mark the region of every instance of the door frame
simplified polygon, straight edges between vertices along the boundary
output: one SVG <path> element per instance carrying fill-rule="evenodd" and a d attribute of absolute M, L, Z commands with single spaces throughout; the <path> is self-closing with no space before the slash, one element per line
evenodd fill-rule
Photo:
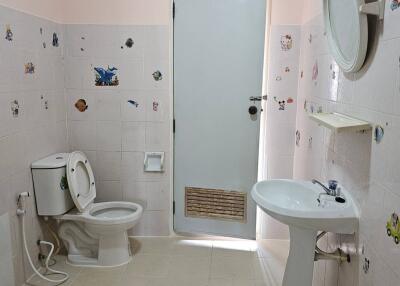
<path fill-rule="evenodd" d="M 169 104 L 170 108 L 169 109 L 170 137 L 170 146 L 169 150 L 170 154 L 169 158 L 170 158 L 169 168 L 170 172 L 170 180 L 169 188 L 170 194 L 169 223 L 169 230 L 170 236 L 177 236 L 174 229 L 174 0 L 170 0 L 169 19 L 169 75 L 170 73 L 169 82 Z"/>

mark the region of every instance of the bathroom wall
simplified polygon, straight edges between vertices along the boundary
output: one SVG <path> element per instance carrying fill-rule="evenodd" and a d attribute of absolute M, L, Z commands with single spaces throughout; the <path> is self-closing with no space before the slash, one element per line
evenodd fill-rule
<path fill-rule="evenodd" d="M 96 24 L 119 25 L 168 25 L 170 21 L 171 0 L 116 0 L 112 1 L 102 0 L 87 0 L 83 1 L 77 0 L 72 0 L 66 1 L 58 0 L 60 3 L 60 8 L 63 12 L 62 18 L 62 22 L 68 24 Z"/>
<path fill-rule="evenodd" d="M 384 24 L 371 25 L 374 37 L 370 39 L 370 49 L 367 61 L 363 69 L 355 74 L 344 74 L 338 67 L 329 54 L 324 31 L 321 6 L 322 1 L 307 0 L 302 18 L 306 21 L 302 27 L 302 39 L 299 87 L 297 106 L 297 129 L 300 133 L 299 145 L 295 147 L 294 175 L 295 179 L 337 179 L 354 196 L 361 210 L 360 231 L 354 236 L 340 236 L 330 235 L 327 240 L 322 242 L 322 246 L 333 250 L 339 245 L 352 253 L 359 251 L 359 257 L 353 255 L 351 264 L 343 263 L 339 266 L 334 262 L 318 262 L 315 269 L 313 285 L 337 285 L 341 286 L 354 285 L 398 285 L 400 276 L 400 248 L 386 232 L 386 225 L 393 212 L 400 214 L 400 201 L 398 163 L 400 159 L 398 144 L 400 137 L 400 67 L 399 62 L 400 58 L 400 8 L 391 7 L 392 1 L 386 1 Z M 369 121 L 384 128 L 384 136 L 380 144 L 374 140 L 373 132 L 360 133 L 346 132 L 335 134 L 309 120 L 307 112 L 319 110 L 326 111 L 336 111 Z M 369 260 L 369 271 L 364 272 L 363 266 L 367 264 Z"/>
<path fill-rule="evenodd" d="M 293 176 L 293 167 L 294 149 L 293 138 L 295 138 L 296 126 L 297 89 L 299 62 L 299 57 L 301 41 L 300 32 L 300 25 L 276 25 L 272 24 L 270 32 L 269 43 L 268 78 L 268 85 L 267 89 L 268 99 L 266 103 L 266 134 L 265 138 L 266 142 L 266 172 L 264 175 L 265 179 L 291 179 Z M 263 212 L 260 234 L 262 238 L 273 239 L 289 239 L 288 228 L 286 225 L 280 223 Z M 273 9 L 272 14 L 277 13 Z M 272 5 L 272 9 L 277 6 Z"/>
<path fill-rule="evenodd" d="M 32 273 L 25 259 L 22 251 L 21 228 L 20 220 L 16 215 L 16 208 L 17 194 L 26 191 L 33 193 L 33 189 L 30 168 L 30 163 L 49 154 L 62 151 L 67 149 L 66 115 L 64 95 L 64 78 L 62 61 L 64 40 L 63 29 L 61 25 L 0 6 L 0 154 L 0 215 L 7 213 L 10 218 L 12 249 L 12 261 L 14 268 L 16 285 L 21 285 Z M 42 227 L 36 215 L 33 196 L 27 200 L 28 211 L 26 216 L 28 243 L 33 258 L 36 262 L 37 252 L 36 240 L 42 236 L 41 232 Z M 57 33 L 58 41 L 58 46 L 53 46 L 53 33 Z"/>
<path fill-rule="evenodd" d="M 171 0 L 116 0 L 112 1 L 102 0 L 85 0 L 87 1 L 71 0 L 67 1 L 61 0 L 0 0 L 0 5 L 33 15 L 60 23 L 71 24 L 99 24 L 122 25 L 167 25 L 170 20 Z"/>
<path fill-rule="evenodd" d="M 33 1 L 29 0 L 0 0 L 0 4 L 1 6 L 10 8 L 15 10 L 46 19 L 59 23 L 62 21 L 64 12 L 61 8 L 62 0 L 37 0 Z"/>
<path fill-rule="evenodd" d="M 65 83 L 67 100 L 69 146 L 70 150 L 81 150 L 87 154 L 94 169 L 97 186 L 97 201 L 107 201 L 118 200 L 140 202 L 146 207 L 143 217 L 130 234 L 135 235 L 169 235 L 170 185 L 169 154 L 171 129 L 169 85 L 169 27 L 165 25 L 148 25 L 144 26 L 134 25 L 66 25 Z M 166 153 L 165 173 L 147 173 L 143 171 L 144 151 L 162 151 Z M 115 84 L 111 86 L 98 86 L 95 81 L 97 73 L 94 68 L 116 68 Z M 82 111 L 75 106 L 83 103 L 87 106 Z M 128 38 L 133 42 L 131 47 L 127 42 Z"/>
<path fill-rule="evenodd" d="M 169 235 L 170 185 L 170 169 L 158 174 L 142 172 L 144 151 L 166 151 L 165 166 L 169 166 L 170 157 L 169 78 L 169 28 L 160 15 L 169 13 L 169 6 L 163 5 L 160 14 L 151 14 L 148 4 L 141 3 L 132 15 L 143 15 L 130 21 L 136 25 L 121 25 L 126 21 L 112 20 L 116 25 L 63 25 L 43 19 L 53 15 L 57 22 L 62 22 L 51 6 L 44 10 L 45 1 L 31 5 L 26 1 L 2 1 L 0 3 L 12 7 L 16 10 L 0 6 L 0 61 L 2 68 L 0 75 L 0 202 L 0 215 L 8 213 L 11 227 L 12 254 L 16 285 L 21 285 L 32 273 L 22 252 L 20 222 L 15 214 L 17 194 L 24 191 L 33 192 L 30 168 L 30 163 L 49 154 L 79 149 L 86 152 L 94 166 L 98 189 L 98 201 L 111 200 L 126 200 L 142 203 L 145 207 L 145 212 L 140 224 L 130 233 L 136 235 Z M 47 230 L 42 232 L 45 225 L 38 219 L 33 197 L 28 200 L 27 225 L 28 243 L 32 257 L 36 260 L 38 251 L 35 241 L 47 235 Z M 118 86 L 95 86 L 95 67 L 110 67 L 118 68 Z M 86 99 L 87 108 L 84 113 L 77 110 L 75 104 L 78 99 Z M 101 19 L 88 16 L 89 20 L 102 23 Z M 42 16 L 39 18 L 19 11 L 26 11 Z M 53 32 L 57 34 L 58 42 L 53 44 Z M 127 38 L 132 38 L 132 46 L 127 42 Z M 152 74 L 160 70 L 162 80 L 158 74 Z"/>
<path fill-rule="evenodd" d="M 297 1 L 289 0 L 267 0 L 270 1 L 271 17 L 271 26 L 278 25 L 301 25 L 303 21 L 303 11 L 305 4 L 308 0 L 295 0 Z"/>

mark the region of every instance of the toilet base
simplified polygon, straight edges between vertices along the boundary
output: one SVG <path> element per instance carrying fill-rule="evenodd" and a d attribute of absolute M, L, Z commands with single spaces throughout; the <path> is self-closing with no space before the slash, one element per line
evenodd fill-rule
<path fill-rule="evenodd" d="M 96 236 L 90 233 L 84 228 L 82 223 L 69 221 L 61 224 L 59 231 L 60 236 L 64 242 L 68 250 L 67 263 L 74 266 L 85 267 L 116 267 L 127 264 L 132 260 L 132 256 L 127 231 L 122 231 L 110 234 L 111 235 L 102 234 Z"/>
<path fill-rule="evenodd" d="M 68 255 L 67 258 L 66 263 L 69 265 L 77 267 L 99 268 L 112 268 L 122 266 L 127 264 L 131 262 L 132 261 L 132 257 L 131 257 L 126 261 L 120 264 L 106 266 L 108 265 L 100 265 L 98 261 L 98 259 L 94 258 L 87 257 L 80 255 Z"/>

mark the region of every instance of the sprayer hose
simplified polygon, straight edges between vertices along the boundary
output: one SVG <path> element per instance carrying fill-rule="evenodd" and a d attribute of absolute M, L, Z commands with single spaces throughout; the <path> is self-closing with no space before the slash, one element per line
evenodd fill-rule
<path fill-rule="evenodd" d="M 67 273 L 60 271 L 55 270 L 49 267 L 49 260 L 50 260 L 54 250 L 54 244 L 46 241 L 40 241 L 39 243 L 41 244 L 50 246 L 50 251 L 45 261 L 45 267 L 49 274 L 59 274 L 65 276 L 64 278 L 57 280 L 50 279 L 46 277 L 38 271 L 34 265 L 30 256 L 27 244 L 25 229 L 25 217 L 26 216 L 22 215 L 22 231 L 23 241 L 25 252 L 32 270 L 41 278 L 49 282 L 56 283 L 62 283 L 69 279 L 69 275 Z"/>

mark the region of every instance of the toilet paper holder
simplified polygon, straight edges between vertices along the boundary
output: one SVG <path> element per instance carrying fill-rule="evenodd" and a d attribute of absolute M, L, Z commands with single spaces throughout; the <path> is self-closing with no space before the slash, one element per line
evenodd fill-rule
<path fill-rule="evenodd" d="M 164 170 L 164 163 L 165 153 L 163 152 L 145 152 L 144 165 L 144 171 L 147 172 L 163 172 Z"/>

